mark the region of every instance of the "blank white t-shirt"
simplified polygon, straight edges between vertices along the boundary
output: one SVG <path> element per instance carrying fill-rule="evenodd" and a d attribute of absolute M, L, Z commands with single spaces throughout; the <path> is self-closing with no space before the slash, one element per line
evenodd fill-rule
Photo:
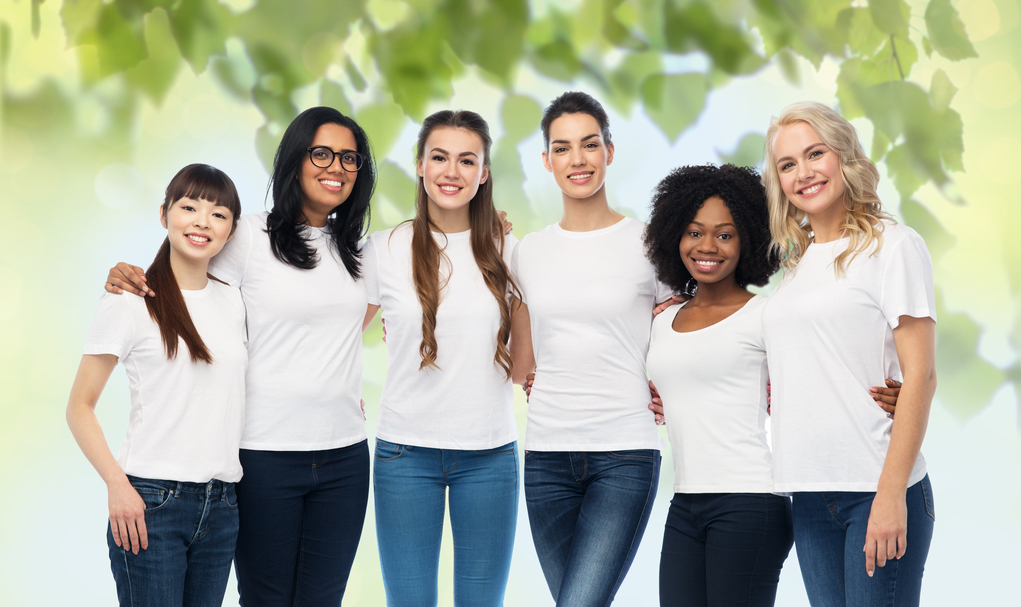
<path fill-rule="evenodd" d="M 885 378 L 900 378 L 900 366 L 892 334 L 902 315 L 937 320 L 931 259 L 922 238 L 908 226 L 884 222 L 883 246 L 876 255 L 859 254 L 847 266 L 845 276 L 836 279 L 832 261 L 849 244 L 849 238 L 809 246 L 793 273 L 788 273 L 765 307 L 762 320 L 772 385 L 772 431 L 774 490 L 781 492 L 814 491 L 876 491 L 894 423 L 869 395 L 869 387 L 884 385 Z M 921 480 L 927 469 L 920 453 L 909 479 L 909 486 Z"/>
<path fill-rule="evenodd" d="M 191 361 L 189 350 L 180 338 L 176 358 L 167 360 L 159 329 L 149 315 L 144 298 L 104 294 L 100 301 L 84 349 L 86 355 L 111 354 L 117 356 L 128 376 L 131 399 L 128 431 L 116 459 L 126 474 L 146 478 L 202 483 L 214 479 L 234 483 L 243 476 L 238 453 L 244 419 L 246 351 L 245 344 L 245 309 L 238 290 L 211 280 L 203 290 L 182 292 L 192 321 L 213 359 L 212 364 Z"/>
<path fill-rule="evenodd" d="M 434 233 L 434 237 L 447 256 L 447 262 L 441 258 L 440 283 L 447 282 L 441 293 L 436 322 L 437 367 L 421 369 L 422 311 L 413 280 L 411 244 L 413 231 L 410 223 L 372 234 L 364 247 L 363 266 L 369 303 L 380 305 L 387 330 L 388 371 L 382 394 L 377 437 L 395 443 L 442 449 L 490 449 L 516 440 L 517 434 L 513 412 L 513 385 L 494 359 L 501 320 L 498 303 L 484 281 L 471 249 L 470 231 L 448 234 Z M 504 257 L 508 260 L 517 240 L 509 234 L 504 240 Z"/>
<path fill-rule="evenodd" d="M 662 398 L 675 469 L 674 491 L 680 493 L 772 493 L 771 453 L 766 438 L 767 405 L 765 388 L 769 378 L 760 316 L 767 298 L 758 294 L 730 316 L 701 330 L 679 333 L 671 325 L 683 304 L 672 306 L 657 316 L 653 324 L 647 369 Z"/>
<path fill-rule="evenodd" d="M 367 304 L 363 281 L 354 281 L 333 249 L 327 228 L 304 227 L 320 262 L 311 270 L 297 269 L 278 260 L 273 254 L 266 228 L 267 213 L 242 216 L 232 240 L 210 262 L 210 273 L 240 289 L 248 312 L 249 362 L 247 377 L 246 423 L 240 448 L 271 451 L 303 451 L 332 449 L 350 445 L 367 438 L 360 405 L 362 382 L 361 328 Z"/>
<path fill-rule="evenodd" d="M 569 232 L 555 224 L 523 238 L 512 256 L 512 270 L 529 312 L 536 373 L 529 401 L 525 449 L 540 451 L 606 451 L 632 449 L 658 449 L 663 445 L 648 405 L 651 397 L 645 368 L 654 304 L 669 298 L 672 292 L 657 280 L 651 263 L 645 258 L 643 240 L 644 223 L 626 217 L 610 227 L 587 232 Z"/>

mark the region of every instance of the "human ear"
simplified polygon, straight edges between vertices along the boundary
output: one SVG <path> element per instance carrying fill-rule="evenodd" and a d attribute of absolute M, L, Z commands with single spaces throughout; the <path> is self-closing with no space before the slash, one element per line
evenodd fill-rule
<path fill-rule="evenodd" d="M 608 150 L 607 160 L 606 164 L 608 165 L 612 164 L 614 156 L 614 146 L 612 142 L 606 145 Z"/>
<path fill-rule="evenodd" d="M 484 166 L 480 181 L 480 185 L 485 183 L 487 180 L 489 176 L 489 168 L 488 166 Z"/>
<path fill-rule="evenodd" d="M 548 154 L 545 150 L 542 155 L 543 164 L 547 171 L 552 173 L 553 171 L 549 159 Z"/>

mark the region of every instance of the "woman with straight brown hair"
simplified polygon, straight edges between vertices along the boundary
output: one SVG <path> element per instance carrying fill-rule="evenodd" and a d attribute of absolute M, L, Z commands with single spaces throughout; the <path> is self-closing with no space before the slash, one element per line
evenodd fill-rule
<path fill-rule="evenodd" d="M 80 448 L 109 487 L 108 546 L 119 602 L 123 606 L 149 605 L 209 606 L 222 604 L 238 533 L 238 508 L 234 485 L 243 476 L 238 454 L 244 416 L 245 373 L 247 364 L 245 310 L 239 290 L 207 277 L 209 261 L 233 235 L 241 210 L 235 186 L 225 174 L 209 165 L 192 164 L 179 171 L 167 187 L 159 218 L 169 233 L 146 275 L 159 297 L 140 299 L 104 294 L 94 318 L 67 407 L 67 421 Z M 131 407 L 127 434 L 115 460 L 93 410 L 117 362 L 123 363 L 129 379 Z"/>
<path fill-rule="evenodd" d="M 370 236 L 362 254 L 370 309 L 365 322 L 381 308 L 386 324 L 389 365 L 377 428 L 373 479 L 377 537 L 388 606 L 436 606 L 438 599 L 438 567 L 447 492 L 454 543 L 454 604 L 480 607 L 503 605 L 516 527 L 519 478 L 509 350 L 512 284 L 507 263 L 516 239 L 502 236 L 501 221 L 493 205 L 489 129 L 482 117 L 471 111 L 440 111 L 426 118 L 418 135 L 416 170 L 419 178 L 415 219 Z"/>

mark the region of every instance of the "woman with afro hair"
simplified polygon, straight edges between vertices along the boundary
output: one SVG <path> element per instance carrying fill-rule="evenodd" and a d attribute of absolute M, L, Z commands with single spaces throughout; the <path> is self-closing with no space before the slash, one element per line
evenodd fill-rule
<path fill-rule="evenodd" d="M 674 490 L 665 529 L 660 568 L 660 605 L 773 605 L 781 568 L 793 544 L 790 499 L 773 494 L 770 445 L 766 433 L 768 373 L 761 321 L 765 296 L 748 292 L 747 285 L 764 286 L 780 264 L 778 256 L 770 247 L 769 217 L 765 191 L 756 172 L 748 167 L 687 166 L 674 171 L 659 183 L 654 193 L 652 213 L 645 234 L 646 253 L 662 283 L 691 296 L 686 302 L 670 306 L 654 319 L 647 365 L 649 374 L 659 393 L 668 425 L 675 471 Z"/>

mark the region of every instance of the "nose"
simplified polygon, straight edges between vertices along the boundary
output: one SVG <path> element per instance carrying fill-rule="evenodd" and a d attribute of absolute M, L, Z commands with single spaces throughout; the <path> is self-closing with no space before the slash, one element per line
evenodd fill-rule
<path fill-rule="evenodd" d="M 456 161 L 447 162 L 444 168 L 444 176 L 450 178 L 456 179 L 459 177 L 459 173 L 460 163 Z"/>
<path fill-rule="evenodd" d="M 698 243 L 696 247 L 696 251 L 702 253 L 714 253 L 718 251 L 718 248 L 716 238 L 708 237 L 703 237 Z"/>
<path fill-rule="evenodd" d="M 810 163 L 806 161 L 802 161 L 797 164 L 797 176 L 800 181 L 805 181 L 812 178 L 814 175 L 814 171 L 810 165 Z"/>
<path fill-rule="evenodd" d="M 585 164 L 585 155 L 581 148 L 572 148 L 569 155 L 569 158 L 571 166 L 581 166 Z"/>

